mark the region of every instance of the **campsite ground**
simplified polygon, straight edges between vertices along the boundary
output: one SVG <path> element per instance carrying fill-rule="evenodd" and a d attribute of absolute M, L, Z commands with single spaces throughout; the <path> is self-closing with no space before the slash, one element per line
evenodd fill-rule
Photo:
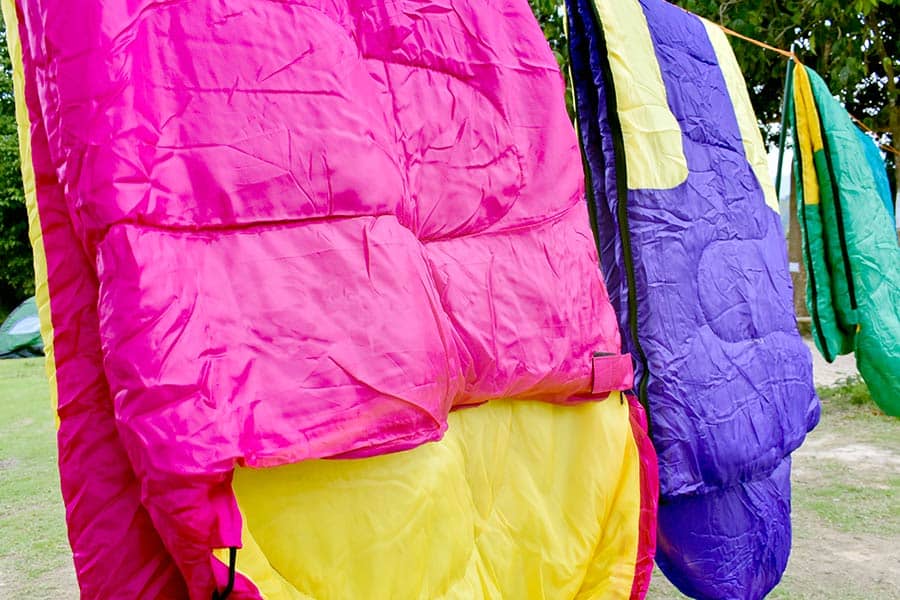
<path fill-rule="evenodd" d="M 823 415 L 821 423 L 795 455 L 793 477 L 794 548 L 784 581 L 769 597 L 777 599 L 875 599 L 900 597 L 900 509 L 900 422 L 880 414 L 872 405 L 863 386 L 857 383 L 833 384 L 853 369 L 851 362 L 835 368 L 816 367 L 817 383 L 833 386 L 823 391 Z M 77 599 L 75 580 L 65 535 L 64 512 L 56 481 L 54 426 L 41 359 L 0 361 L 0 566 L 0 599 Z M 657 571 L 648 599 L 656 600 L 684 598 Z"/>
<path fill-rule="evenodd" d="M 782 600 L 866 600 L 900 598 L 900 499 L 900 422 L 883 414 L 872 403 L 863 384 L 845 381 L 820 390 L 823 406 L 821 422 L 793 456 L 792 483 L 794 542 L 785 577 L 768 598 Z M 674 600 L 686 598 L 674 589 L 657 570 L 647 600 Z"/>

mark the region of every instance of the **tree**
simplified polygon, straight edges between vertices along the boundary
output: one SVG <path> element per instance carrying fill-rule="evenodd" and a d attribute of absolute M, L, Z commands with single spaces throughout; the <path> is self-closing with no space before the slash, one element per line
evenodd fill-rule
<path fill-rule="evenodd" d="M 859 118 L 870 128 L 882 134 L 881 141 L 900 145 L 900 6 L 900 0 L 677 0 L 676 4 L 745 35 L 785 49 L 793 48 L 802 62 L 816 70 L 828 83 L 832 91 L 851 113 Z M 738 39 L 733 46 L 748 83 L 756 112 L 762 123 L 774 123 L 780 120 L 782 91 L 784 86 L 785 58 Z M 895 156 L 889 155 L 895 171 L 894 192 L 900 179 L 900 165 Z"/>
<path fill-rule="evenodd" d="M 565 33 L 565 22 L 566 16 L 563 0 L 529 0 L 529 3 L 558 62 L 566 85 L 566 104 L 570 116 L 574 118 L 574 99 L 572 95 L 571 82 L 568 75 L 568 68 L 569 54 L 567 41 Z"/>
<path fill-rule="evenodd" d="M 34 275 L 31 248 L 29 243 L 27 217 L 20 168 L 18 140 L 12 79 L 12 67 L 6 48 L 5 29 L 0 21 L 0 116 L 0 258 L 0 313 L 5 313 L 34 292 Z"/>
<path fill-rule="evenodd" d="M 900 0 L 674 0 L 679 6 L 750 37 L 789 49 L 793 45 L 801 60 L 821 74 L 850 112 L 861 119 L 869 127 L 882 134 L 882 141 L 900 146 L 900 14 Z M 754 107 L 762 124 L 780 122 L 785 70 L 785 58 L 743 41 L 735 40 L 733 46 L 748 83 Z M 568 58 L 562 23 L 563 0 L 530 0 L 531 5 L 564 71 Z M 773 143 L 776 130 L 764 126 L 769 144 Z M 896 184 L 900 179 L 900 162 L 889 156 L 894 163 Z"/>

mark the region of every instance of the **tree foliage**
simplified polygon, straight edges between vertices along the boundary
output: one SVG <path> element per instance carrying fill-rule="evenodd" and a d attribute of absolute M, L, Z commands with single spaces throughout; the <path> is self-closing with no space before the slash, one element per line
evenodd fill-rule
<path fill-rule="evenodd" d="M 571 82 L 568 75 L 568 66 L 569 54 L 564 22 L 566 18 L 563 0 L 529 0 L 529 3 L 558 62 L 566 85 L 566 103 L 570 116 L 574 118 L 574 100 L 571 89 Z"/>
<path fill-rule="evenodd" d="M 891 117 L 897 112 L 900 86 L 900 35 L 898 17 L 900 0 L 678 0 L 676 4 L 746 35 L 786 49 L 793 48 L 803 63 L 815 69 L 829 84 L 833 92 L 850 111 L 876 130 L 891 134 Z M 776 122 L 780 116 L 785 67 L 785 58 L 742 41 L 734 41 L 733 46 L 749 84 L 757 115 L 765 122 Z"/>
<path fill-rule="evenodd" d="M 881 140 L 900 146 L 900 8 L 900 0 L 679 0 L 677 4 L 745 35 L 795 52 L 804 64 L 814 69 L 826 80 L 832 92 L 846 107 L 848 111 L 881 135 Z M 780 118 L 785 66 L 785 58 L 742 41 L 734 41 L 733 46 L 749 85 L 754 106 L 762 122 L 775 123 Z M 887 155 L 895 170 L 894 191 L 900 179 L 900 167 L 895 156 Z"/>
<path fill-rule="evenodd" d="M 900 145 L 900 11 L 900 0 L 674 0 L 675 4 L 747 36 L 787 49 L 793 47 L 803 62 L 820 73 L 851 114 L 857 116 L 871 128 L 884 134 L 882 140 Z M 786 65 L 784 57 L 740 40 L 734 40 L 732 44 L 749 86 L 754 107 L 762 123 L 779 123 Z M 563 0 L 530 0 L 531 5 L 562 66 L 567 60 L 562 19 Z M 769 136 L 777 133 L 766 127 Z"/>
<path fill-rule="evenodd" d="M 6 36 L 0 20 L 0 258 L 0 314 L 7 311 L 34 292 L 34 275 L 20 167 L 18 141 L 12 79 L 12 67 L 6 48 Z"/>

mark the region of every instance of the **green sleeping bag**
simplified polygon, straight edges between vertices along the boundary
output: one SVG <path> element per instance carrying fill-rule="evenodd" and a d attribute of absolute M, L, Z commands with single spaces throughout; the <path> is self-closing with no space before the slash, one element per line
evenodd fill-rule
<path fill-rule="evenodd" d="M 795 140 L 795 172 L 797 179 L 799 220 L 803 231 L 804 258 L 808 273 L 807 300 L 816 345 L 829 362 L 839 355 L 855 351 L 858 367 L 876 403 L 889 415 L 900 416 L 900 250 L 890 212 L 886 210 L 879 183 L 884 174 L 876 171 L 878 164 L 867 157 L 868 149 L 844 108 L 837 102 L 820 76 L 808 68 L 800 67 L 793 70 L 793 108 L 789 111 Z"/>

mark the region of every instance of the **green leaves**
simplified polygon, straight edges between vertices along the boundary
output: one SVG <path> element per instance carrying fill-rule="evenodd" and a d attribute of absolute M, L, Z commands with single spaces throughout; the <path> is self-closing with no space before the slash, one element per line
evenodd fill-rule
<path fill-rule="evenodd" d="M 891 134 L 893 146 L 900 146 L 900 21 L 900 0 L 671 0 L 684 8 L 750 37 L 789 50 L 793 47 L 803 62 L 819 72 L 851 113 L 863 119 L 870 128 Z M 747 81 L 752 102 L 762 124 L 779 122 L 785 69 L 784 57 L 739 40 L 734 40 L 732 44 Z M 528 0 L 564 73 L 568 65 L 568 53 L 564 32 L 563 0 Z M 763 129 L 769 145 L 776 143 L 778 128 L 769 127 Z"/>
<path fill-rule="evenodd" d="M 21 300 L 34 293 L 34 275 L 31 249 L 29 241 L 27 219 L 20 169 L 11 62 L 7 52 L 5 30 L 0 22 L 0 97 L 0 258 L 0 308 L 10 309 L 17 305 Z"/>
<path fill-rule="evenodd" d="M 566 102 L 570 117 L 574 117 L 574 109 L 572 102 L 571 83 L 568 78 L 568 64 L 569 58 L 568 47 L 565 32 L 565 22 L 566 16 L 563 0 L 529 0 L 530 5 L 556 58 L 561 70 L 562 76 L 566 83 Z"/>
<path fill-rule="evenodd" d="M 794 44 L 800 59 L 825 77 L 833 91 L 852 113 L 866 120 L 868 126 L 881 131 L 888 130 L 891 111 L 898 109 L 898 64 L 900 41 L 897 10 L 900 0 L 675 0 L 683 7 L 753 38 L 787 49 Z M 737 39 L 733 45 L 751 91 L 751 98 L 760 120 L 765 123 L 777 122 L 779 117 L 785 58 Z M 895 77 L 893 84 L 884 85 L 892 71 Z"/>

